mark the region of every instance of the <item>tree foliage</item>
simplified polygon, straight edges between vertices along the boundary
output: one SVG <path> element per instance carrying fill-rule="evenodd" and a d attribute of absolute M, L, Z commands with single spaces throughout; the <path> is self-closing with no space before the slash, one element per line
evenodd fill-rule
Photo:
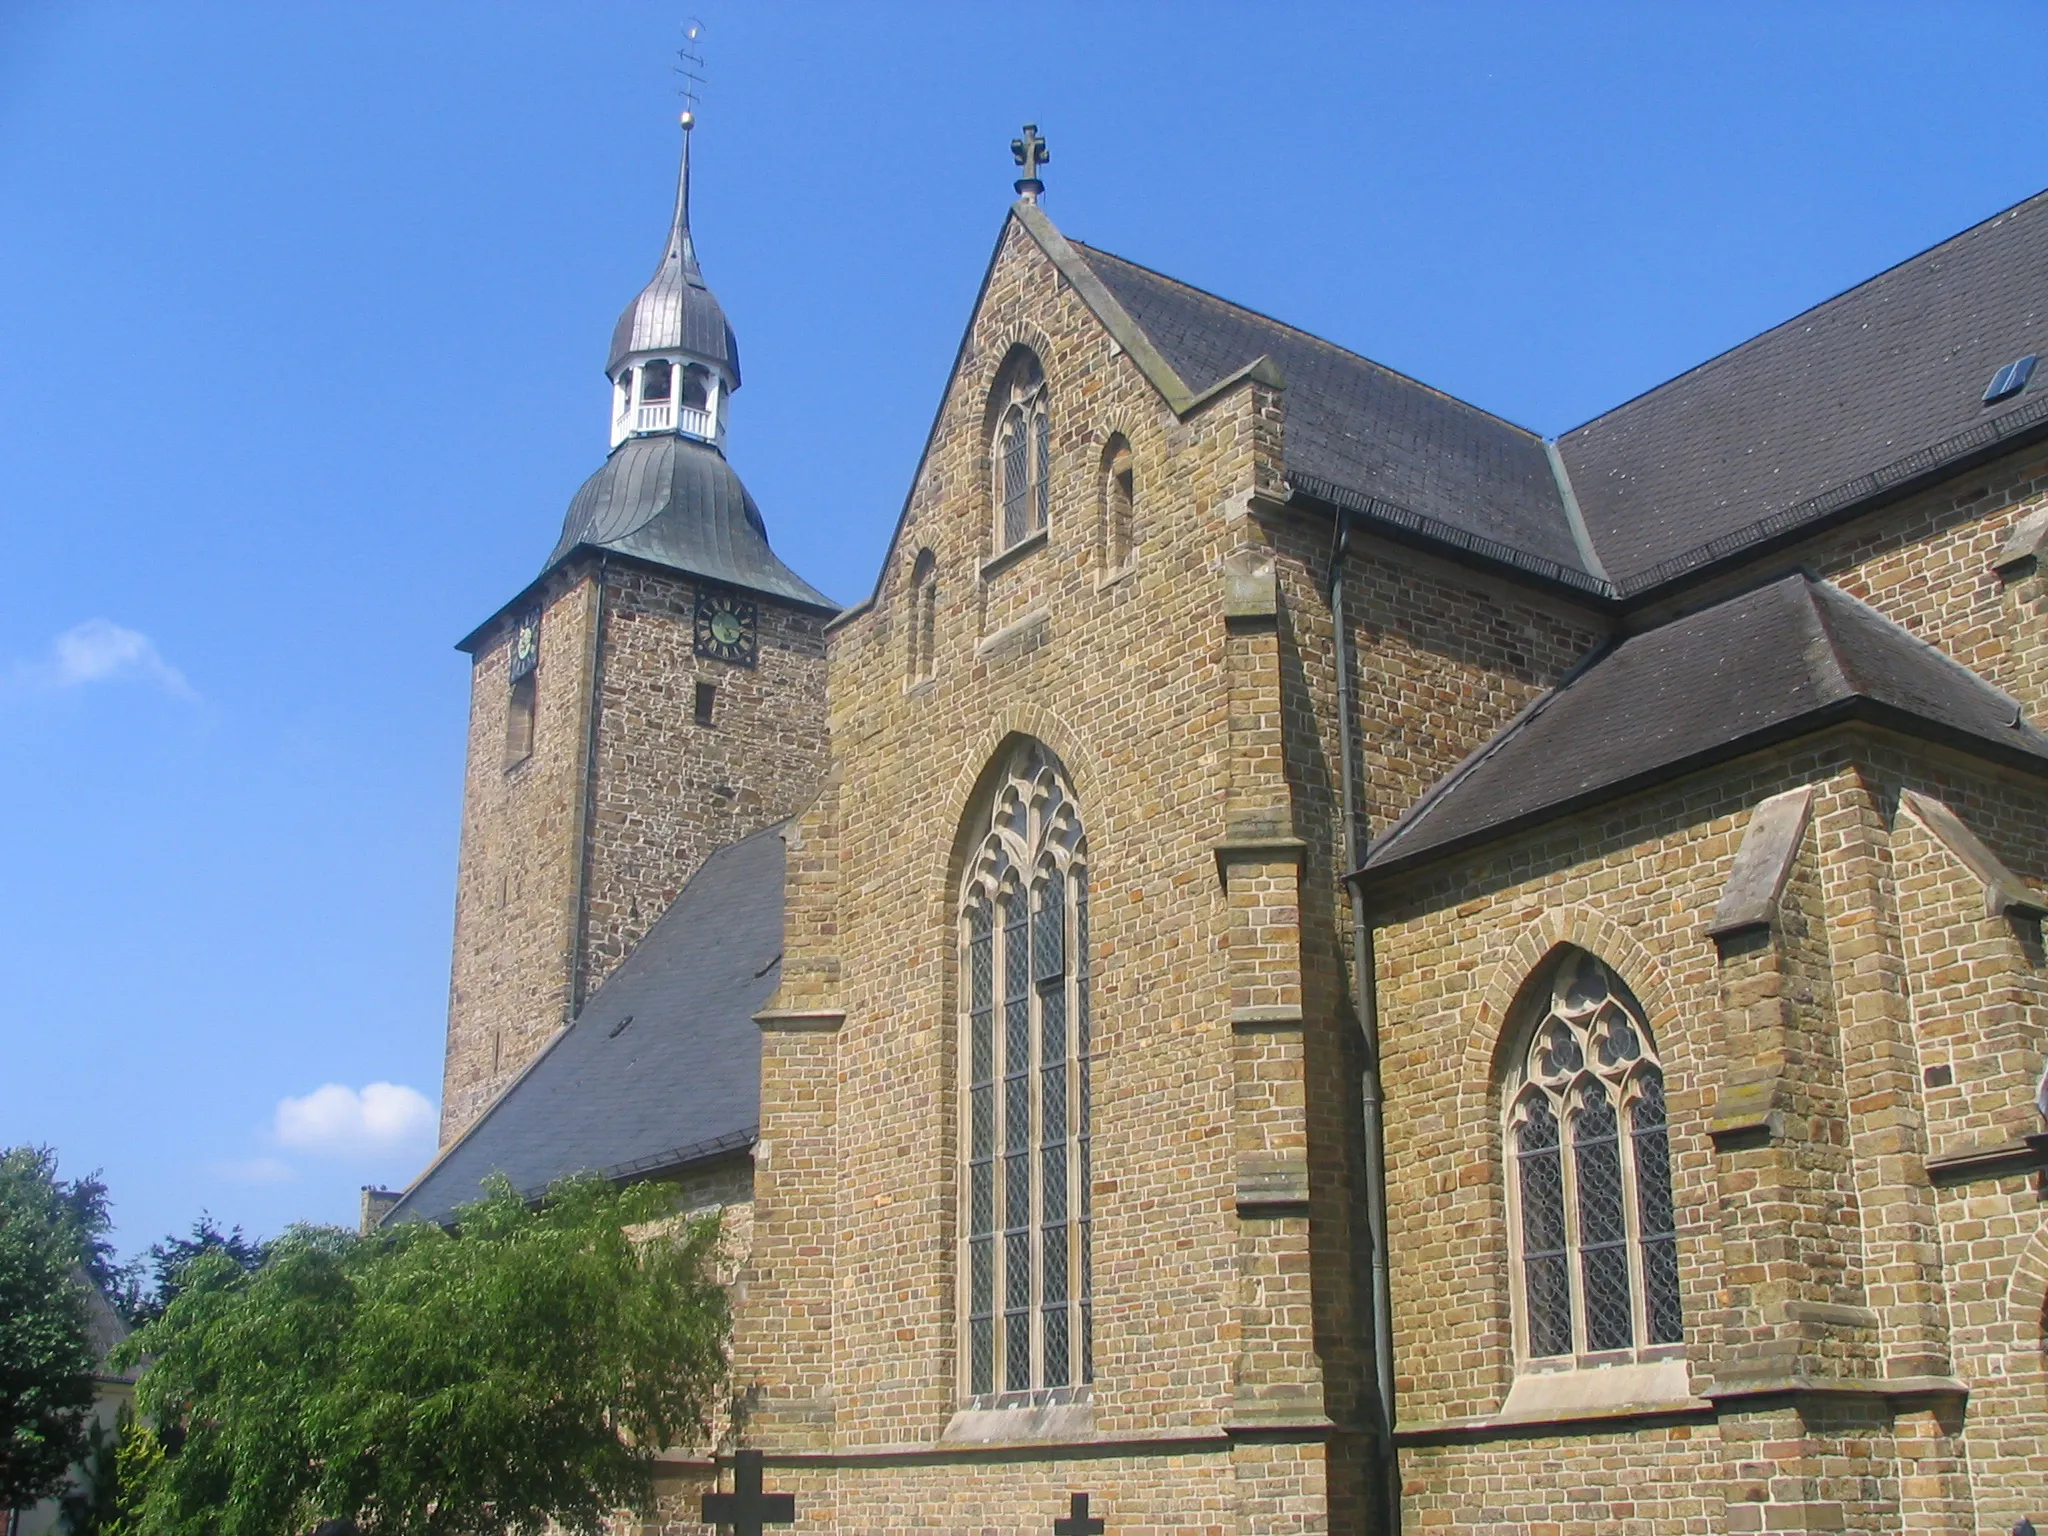
<path fill-rule="evenodd" d="M 704 1434 L 723 1371 L 728 1308 L 715 1276 L 716 1218 L 672 1222 L 673 1190 L 578 1180 L 556 1186 L 538 1207 L 528 1207 L 505 1182 L 459 1213 L 452 1229 L 407 1223 L 363 1239 L 337 1229 L 293 1228 L 252 1274 L 218 1251 L 194 1258 L 165 1314 L 130 1337 L 125 1358 L 151 1357 L 138 1391 L 167 1451 L 146 1495 L 143 1526 L 159 1536 L 282 1536 L 333 1518 L 352 1519 L 368 1534 L 539 1532 L 549 1523 L 593 1533 L 610 1510 L 651 1506 L 653 1450 Z"/>
<path fill-rule="evenodd" d="M 183 1288 L 185 1273 L 196 1260 L 208 1254 L 222 1254 L 246 1272 L 259 1268 L 267 1256 L 269 1244 L 246 1237 L 239 1225 L 223 1231 L 208 1213 L 202 1213 L 186 1235 L 172 1234 L 151 1245 L 145 1257 L 136 1260 L 133 1269 L 124 1272 L 120 1302 L 122 1312 L 131 1323 L 139 1325 L 159 1319 Z"/>
<path fill-rule="evenodd" d="M 96 1367 L 89 1328 L 87 1277 L 112 1270 L 105 1187 L 93 1176 L 70 1183 L 58 1178 L 56 1157 L 48 1148 L 22 1146 L 0 1153 L 0 1509 L 25 1508 L 60 1491 L 71 1467 L 86 1450 L 86 1423 L 94 1402 Z"/>

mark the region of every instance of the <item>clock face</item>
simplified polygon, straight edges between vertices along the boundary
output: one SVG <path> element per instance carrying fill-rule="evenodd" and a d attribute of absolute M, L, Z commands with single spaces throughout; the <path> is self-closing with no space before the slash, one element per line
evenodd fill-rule
<path fill-rule="evenodd" d="M 511 654 L 510 676 L 512 681 L 517 682 L 537 667 L 540 616 L 536 613 L 521 620 L 515 633 Z"/>
<path fill-rule="evenodd" d="M 694 633 L 694 649 L 698 655 L 748 667 L 754 666 L 757 658 L 756 611 L 754 603 L 736 594 L 699 589 L 696 606 Z"/>

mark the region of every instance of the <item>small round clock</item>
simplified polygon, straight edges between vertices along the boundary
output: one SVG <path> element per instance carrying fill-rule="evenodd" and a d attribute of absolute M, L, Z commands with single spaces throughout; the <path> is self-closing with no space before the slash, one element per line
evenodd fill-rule
<path fill-rule="evenodd" d="M 695 603 L 694 648 L 698 655 L 751 668 L 757 660 L 756 608 L 753 602 L 732 592 L 700 589 Z"/>

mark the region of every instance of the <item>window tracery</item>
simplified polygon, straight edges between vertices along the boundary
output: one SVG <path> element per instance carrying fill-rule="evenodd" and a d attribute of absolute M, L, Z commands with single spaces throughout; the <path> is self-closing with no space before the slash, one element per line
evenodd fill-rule
<path fill-rule="evenodd" d="M 1524 1357 L 1535 1362 L 1656 1350 L 1683 1342 L 1663 1076 L 1641 1008 L 1620 977 L 1590 953 L 1567 948 L 1538 994 L 1537 1013 L 1506 1093 L 1510 1212 L 1517 1255 L 1520 1338 Z"/>
<path fill-rule="evenodd" d="M 1041 745 L 1017 746 L 1004 766 L 981 839 L 968 862 L 960 909 L 965 1032 L 965 1197 L 963 1214 L 964 1394 L 981 1405 L 1063 1401 L 1092 1379 L 1090 1015 L 1086 846 L 1077 804 L 1060 766 Z"/>
<path fill-rule="evenodd" d="M 1035 358 L 1021 348 L 1000 376 L 994 400 L 995 434 L 990 448 L 997 507 L 996 553 L 1003 552 L 1048 527 L 1051 455 L 1047 393 L 1043 372 Z"/>

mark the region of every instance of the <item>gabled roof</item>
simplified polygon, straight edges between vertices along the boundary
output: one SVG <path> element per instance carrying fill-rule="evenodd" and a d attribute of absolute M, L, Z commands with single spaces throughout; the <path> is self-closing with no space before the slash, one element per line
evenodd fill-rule
<path fill-rule="evenodd" d="M 588 1171 L 619 1179 L 654 1173 L 751 1147 L 758 1126 L 760 1037 L 753 1019 L 777 986 L 781 954 L 785 851 L 779 823 L 715 852 L 636 947 L 588 1000 L 576 1019 L 408 1189 L 385 1219 L 446 1221 L 461 1204 L 479 1197 L 485 1177 L 500 1171 L 524 1194 L 536 1196 L 557 1178 Z"/>
<path fill-rule="evenodd" d="M 2048 352 L 2048 192 L 2016 205 L 1566 434 L 1558 443 L 1589 532 L 1607 571 L 1623 591 L 1639 589 L 1778 532 L 1771 519 L 1796 527 L 1803 511 L 1819 517 L 1914 473 L 2048 419 L 2048 373 L 2026 392 L 1987 407 L 1981 397 L 2000 366 L 2031 353 Z"/>
<path fill-rule="evenodd" d="M 1411 512 L 1421 518 L 1583 575 L 1592 575 L 1574 536 L 1544 442 L 1536 434 L 1317 337 L 1103 251 L 1068 241 L 1196 396 L 1264 355 L 1279 367 L 1286 385 L 1285 467 L 1290 479 L 1308 492 L 1346 491 Z"/>
<path fill-rule="evenodd" d="M 2022 721 L 2016 702 L 1929 644 L 1827 582 L 1797 573 L 1624 640 L 1542 697 L 1431 791 L 1380 840 L 1364 866 L 1368 876 L 1414 866 L 1659 781 L 1845 720 L 1861 719 L 2048 776 L 2048 737 Z"/>

